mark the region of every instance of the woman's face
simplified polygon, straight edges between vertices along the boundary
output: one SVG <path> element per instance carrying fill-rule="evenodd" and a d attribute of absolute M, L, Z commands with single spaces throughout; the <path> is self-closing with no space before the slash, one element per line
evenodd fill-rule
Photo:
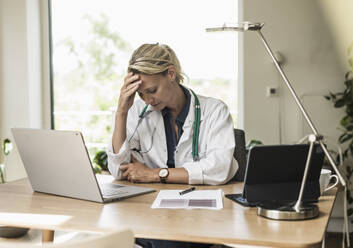
<path fill-rule="evenodd" d="M 168 71 L 167 75 L 160 74 L 149 75 L 147 74 L 139 74 L 140 78 L 142 82 L 138 90 L 137 91 L 139 95 L 144 101 L 145 103 L 154 107 L 160 111 L 166 107 L 174 107 L 170 105 L 174 102 L 173 96 L 175 96 L 175 88 L 178 84 L 175 81 L 175 71 L 173 69 Z"/>

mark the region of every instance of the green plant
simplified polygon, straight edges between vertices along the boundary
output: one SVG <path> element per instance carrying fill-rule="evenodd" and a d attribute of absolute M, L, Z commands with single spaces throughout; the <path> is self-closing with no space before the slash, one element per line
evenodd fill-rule
<path fill-rule="evenodd" d="M 337 141 L 344 146 L 343 155 L 343 161 L 353 156 L 353 59 L 349 59 L 349 63 L 352 69 L 345 74 L 344 80 L 344 84 L 345 88 L 342 92 L 334 93 L 330 92 L 329 95 L 326 95 L 325 98 L 333 102 L 335 108 L 344 108 L 345 115 L 343 117 L 340 121 L 340 125 L 342 132 Z M 348 185 L 353 175 L 353 170 L 351 166 L 347 165 L 345 167 L 345 174 Z M 348 187 L 347 192 L 347 200 L 349 204 L 353 204 L 353 199 L 351 190 Z M 349 208 L 347 211 L 348 216 L 353 215 L 353 208 Z M 347 52 L 351 53 L 353 45 Z M 338 162 L 338 155 L 336 159 Z"/>
<path fill-rule="evenodd" d="M 99 165 L 94 163 L 93 166 L 93 170 L 95 174 L 101 174 L 102 170 L 102 169 Z"/>
<path fill-rule="evenodd" d="M 340 124 L 343 132 L 340 136 L 338 140 L 340 144 L 348 143 L 348 147 L 343 151 L 343 159 L 347 159 L 349 155 L 353 156 L 353 88 L 352 90 L 353 84 L 353 76 L 352 71 L 346 73 L 345 78 L 345 88 L 343 92 L 331 93 L 324 97 L 328 100 L 331 100 L 334 104 L 334 108 L 340 108 L 345 107 L 345 116 L 340 120 Z"/>
<path fill-rule="evenodd" d="M 1 144 L 1 151 L 5 156 L 4 160 L 5 160 L 3 164 L 0 164 L 0 183 L 4 183 L 6 182 L 5 175 L 5 171 L 6 157 L 11 151 L 13 147 L 11 142 L 7 137 L 6 140 L 5 138 Z"/>
<path fill-rule="evenodd" d="M 101 170 L 106 170 L 106 171 L 108 170 L 108 166 L 107 155 L 105 151 L 103 150 L 99 151 L 95 154 L 95 156 L 93 160 L 94 164 L 96 164 L 100 166 Z"/>
<path fill-rule="evenodd" d="M 9 155 L 9 154 L 13 148 L 11 141 L 7 138 L 2 142 L 2 150 L 5 156 Z"/>

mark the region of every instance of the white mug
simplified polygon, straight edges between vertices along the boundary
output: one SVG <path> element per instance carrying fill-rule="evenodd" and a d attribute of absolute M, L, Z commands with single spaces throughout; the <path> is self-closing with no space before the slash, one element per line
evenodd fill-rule
<path fill-rule="evenodd" d="M 319 178 L 320 186 L 320 191 L 321 195 L 325 192 L 331 189 L 337 185 L 338 183 L 338 176 L 336 175 L 332 175 L 332 174 L 331 170 L 326 169 L 322 169 L 321 171 L 320 180 Z M 335 178 L 335 181 L 329 188 L 328 185 L 332 178 Z"/>

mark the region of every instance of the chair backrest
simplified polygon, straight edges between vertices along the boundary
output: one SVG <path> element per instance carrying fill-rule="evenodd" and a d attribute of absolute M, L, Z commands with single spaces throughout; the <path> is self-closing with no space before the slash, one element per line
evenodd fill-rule
<path fill-rule="evenodd" d="M 41 245 L 22 242 L 0 242 L 0 248 L 43 248 L 98 248 L 96 247 L 103 248 L 114 248 L 121 247 L 132 248 L 134 245 L 134 236 L 132 230 L 121 230 L 123 231 L 112 232 L 107 234 L 97 235 L 85 239 L 69 241 L 61 243 L 53 243 L 45 243 Z"/>
<path fill-rule="evenodd" d="M 237 172 L 233 178 L 232 181 L 243 181 L 244 179 L 246 168 L 247 159 L 246 158 L 245 136 L 245 132 L 243 130 L 239 129 L 234 129 L 235 144 L 234 157 L 237 160 L 239 167 Z"/>

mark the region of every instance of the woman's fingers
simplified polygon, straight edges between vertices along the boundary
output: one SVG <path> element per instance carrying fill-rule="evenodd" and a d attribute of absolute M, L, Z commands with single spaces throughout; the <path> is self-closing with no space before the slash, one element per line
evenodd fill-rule
<path fill-rule="evenodd" d="M 127 96 L 129 96 L 136 92 L 139 86 L 142 82 L 140 79 L 139 81 L 137 81 L 133 83 L 132 83 L 126 87 L 123 91 L 123 93 Z"/>
<path fill-rule="evenodd" d="M 124 83 L 120 91 L 120 95 L 118 105 L 118 111 L 125 113 L 129 110 L 132 105 L 134 100 L 135 94 L 142 82 L 139 75 L 134 75 L 134 74 L 130 72 L 124 79 Z"/>
<path fill-rule="evenodd" d="M 124 179 L 127 179 L 129 175 L 128 171 L 125 171 L 122 176 Z"/>
<path fill-rule="evenodd" d="M 140 76 L 136 74 L 134 75 L 131 73 L 129 73 L 124 79 L 123 89 L 125 86 L 125 88 L 135 81 L 137 81 L 138 80 Z"/>
<path fill-rule="evenodd" d="M 122 177 L 125 179 L 126 179 L 131 182 L 137 182 L 136 176 L 136 172 L 133 163 L 129 163 L 131 164 L 126 164 L 122 166 L 121 164 L 120 169 L 121 170 L 123 171 Z"/>
<path fill-rule="evenodd" d="M 122 102 L 120 103 L 128 107 L 128 110 L 132 105 L 134 100 L 135 94 L 139 87 L 139 85 L 142 83 L 135 83 L 132 85 L 130 85 L 128 89 L 124 90 L 124 92 L 121 92 L 120 99 L 118 100 Z"/>
<path fill-rule="evenodd" d="M 121 171 L 123 171 L 122 177 L 125 179 L 127 179 L 130 173 L 130 172 L 129 168 L 130 170 L 129 164 L 124 164 L 126 165 L 121 165 L 120 168 Z"/>
<path fill-rule="evenodd" d="M 128 168 L 128 164 L 124 164 L 120 165 L 120 166 L 119 170 L 123 171 L 123 172 L 127 170 Z"/>

